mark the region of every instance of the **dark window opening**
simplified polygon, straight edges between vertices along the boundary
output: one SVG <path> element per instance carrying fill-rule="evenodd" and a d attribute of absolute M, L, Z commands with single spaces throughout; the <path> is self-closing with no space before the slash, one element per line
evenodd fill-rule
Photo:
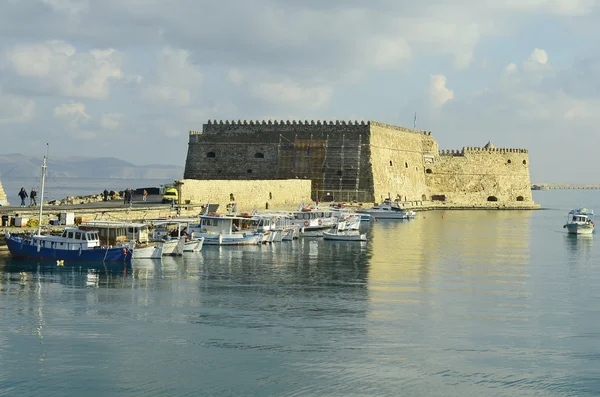
<path fill-rule="evenodd" d="M 490 202 L 497 202 L 498 200 L 498 198 L 494 196 L 488 196 L 487 201 Z"/>
<path fill-rule="evenodd" d="M 516 201 L 524 201 L 524 197 L 522 196 L 518 196 L 516 199 Z"/>
<path fill-rule="evenodd" d="M 510 159 L 508 159 L 507 162 L 507 164 L 511 164 L 512 163 Z"/>
<path fill-rule="evenodd" d="M 247 169 L 247 173 L 250 174 L 252 173 L 252 170 L 251 169 Z"/>
<path fill-rule="evenodd" d="M 409 167 L 407 162 L 405 162 L 405 168 L 408 168 Z"/>
<path fill-rule="evenodd" d="M 522 161 L 523 165 L 526 165 L 527 164 L 526 160 L 524 160 Z"/>
<path fill-rule="evenodd" d="M 432 201 L 446 201 L 446 196 L 444 195 L 432 195 L 431 198 Z"/>
<path fill-rule="evenodd" d="M 428 168 L 429 169 L 427 169 L 424 171 L 428 174 L 431 174 L 432 172 L 432 170 Z"/>
<path fill-rule="evenodd" d="M 427 198 L 425 194 L 424 193 L 421 197 L 422 201 L 426 201 Z"/>
<path fill-rule="evenodd" d="M 337 175 L 340 176 L 342 176 L 343 172 L 340 170 L 341 171 L 337 171 Z"/>
<path fill-rule="evenodd" d="M 207 158 L 215 158 L 216 156 L 217 155 L 213 152 L 207 152 L 206 155 Z"/>
<path fill-rule="evenodd" d="M 393 166 L 393 163 L 390 159 L 389 164 L 391 166 Z"/>
<path fill-rule="evenodd" d="M 259 152 L 258 152 L 256 153 L 255 153 L 254 157 L 257 158 L 264 158 L 264 154 Z"/>

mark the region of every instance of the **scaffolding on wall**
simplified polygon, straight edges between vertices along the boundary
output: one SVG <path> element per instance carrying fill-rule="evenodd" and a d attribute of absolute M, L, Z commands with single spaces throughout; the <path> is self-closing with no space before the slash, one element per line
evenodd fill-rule
<path fill-rule="evenodd" d="M 328 135 L 323 139 L 319 139 L 311 135 L 308 139 L 295 135 L 293 142 L 280 134 L 278 150 L 277 178 L 286 179 L 310 179 L 311 181 L 313 199 L 328 200 L 333 196 L 335 201 L 350 201 L 354 198 L 359 201 L 366 201 L 373 200 L 368 192 L 360 190 L 362 139 L 360 134 L 353 134 L 349 137 L 344 134 L 333 136 Z"/>

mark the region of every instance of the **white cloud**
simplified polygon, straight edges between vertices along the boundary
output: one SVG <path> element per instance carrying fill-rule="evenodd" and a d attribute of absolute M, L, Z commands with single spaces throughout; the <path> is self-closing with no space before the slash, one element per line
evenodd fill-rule
<path fill-rule="evenodd" d="M 34 101 L 25 97 L 5 93 L 0 90 L 0 125 L 5 124 L 17 124 L 26 123 L 32 120 L 35 115 L 35 105 Z"/>
<path fill-rule="evenodd" d="M 235 85 L 239 85 L 243 83 L 244 81 L 244 74 L 239 70 L 235 68 L 231 68 L 228 73 L 228 81 Z"/>
<path fill-rule="evenodd" d="M 120 126 L 121 121 L 123 117 L 123 114 L 113 113 L 102 114 L 100 121 L 101 126 L 106 129 L 115 130 Z"/>
<path fill-rule="evenodd" d="M 398 67 L 411 58 L 412 51 L 410 46 L 403 37 L 384 37 L 374 37 L 369 45 L 368 56 L 373 66 L 378 69 L 393 69 Z"/>
<path fill-rule="evenodd" d="M 535 71 L 546 70 L 550 67 L 549 62 L 549 57 L 546 51 L 542 49 L 535 48 L 528 58 L 523 62 L 523 66 L 524 70 L 529 71 Z"/>
<path fill-rule="evenodd" d="M 85 112 L 86 107 L 83 103 L 77 102 L 72 102 L 65 104 L 61 104 L 54 109 L 54 117 L 63 121 L 65 124 L 67 132 L 71 135 L 79 136 L 81 133 L 80 128 L 89 122 L 93 118 Z"/>
<path fill-rule="evenodd" d="M 435 107 L 439 107 L 443 105 L 454 98 L 454 92 L 446 87 L 447 79 L 444 75 L 439 74 L 430 76 L 429 95 L 431 104 Z"/>
<path fill-rule="evenodd" d="M 43 43 L 33 44 L 16 44 L 6 54 L 7 59 L 12 68 L 17 75 L 30 79 L 31 84 L 29 89 L 43 93 L 50 91 L 59 95 L 78 98 L 107 99 L 109 95 L 111 82 L 123 78 L 123 73 L 120 68 L 121 60 L 121 54 L 113 49 L 100 50 L 78 53 L 75 47 L 63 41 L 48 41 Z"/>
<path fill-rule="evenodd" d="M 518 69 L 517 65 L 514 63 L 510 63 L 505 67 L 505 71 L 508 73 L 513 73 L 517 71 Z"/>
<path fill-rule="evenodd" d="M 197 64 L 196 66 L 190 59 L 190 51 L 179 49 L 165 48 L 157 57 L 155 68 L 155 76 L 154 80 L 143 88 L 143 96 L 145 100 L 157 104 L 184 106 L 190 105 L 193 96 L 202 85 L 204 79 L 204 75 Z"/>
<path fill-rule="evenodd" d="M 252 92 L 257 98 L 274 103 L 281 103 L 296 106 L 317 108 L 326 107 L 329 103 L 331 99 L 333 90 L 329 85 L 321 85 L 303 86 L 288 80 L 277 82 L 265 82 L 252 85 Z"/>

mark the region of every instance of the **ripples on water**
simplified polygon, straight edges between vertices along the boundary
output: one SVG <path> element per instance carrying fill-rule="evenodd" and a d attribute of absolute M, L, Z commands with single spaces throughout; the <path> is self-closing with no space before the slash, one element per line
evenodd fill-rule
<path fill-rule="evenodd" d="M 368 244 L 309 239 L 263 247 L 205 247 L 201 253 L 154 261 L 135 261 L 131 267 L 76 264 L 57 265 L 0 258 L 0 395 L 75 395 L 348 396 L 382 395 L 449 396 L 575 396 L 599 394 L 600 333 L 598 329 L 599 276 L 595 240 L 564 235 L 562 210 L 530 212 L 429 212 L 410 222 L 380 221 L 368 229 Z"/>

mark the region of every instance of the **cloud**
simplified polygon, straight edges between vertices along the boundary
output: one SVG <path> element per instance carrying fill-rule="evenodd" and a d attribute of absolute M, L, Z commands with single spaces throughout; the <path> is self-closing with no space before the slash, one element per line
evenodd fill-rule
<path fill-rule="evenodd" d="M 0 91 L 0 125 L 5 124 L 20 124 L 29 122 L 34 118 L 36 105 L 34 101 L 23 96 L 13 95 Z"/>
<path fill-rule="evenodd" d="M 100 121 L 101 126 L 106 129 L 113 130 L 117 130 L 120 125 L 123 118 L 123 114 L 113 113 L 102 114 Z"/>
<path fill-rule="evenodd" d="M 179 49 L 165 48 L 157 56 L 155 67 L 155 74 L 154 79 L 143 88 L 143 98 L 147 101 L 157 104 L 182 106 L 186 106 L 190 104 L 193 96 L 201 87 L 204 79 L 204 75 L 198 66 L 193 63 L 190 59 L 190 51 Z"/>
<path fill-rule="evenodd" d="M 75 47 L 63 41 L 54 40 L 42 43 L 30 44 L 16 44 L 6 52 L 6 58 L 11 69 L 19 76 L 27 79 L 28 89 L 34 92 L 45 94 L 50 93 L 69 97 L 99 99 L 108 99 L 111 83 L 122 78 L 124 73 L 120 70 L 121 54 L 112 48 L 102 50 L 96 49 L 85 52 L 77 52 Z"/>
<path fill-rule="evenodd" d="M 318 108 L 327 106 L 331 100 L 332 94 L 332 87 L 325 85 L 301 86 L 300 84 L 287 80 L 276 82 L 266 82 L 253 85 L 252 92 L 255 97 L 273 103 L 282 103 L 296 106 Z"/>
<path fill-rule="evenodd" d="M 429 89 L 430 103 L 435 107 L 439 107 L 443 105 L 454 98 L 454 92 L 447 88 L 446 84 L 447 80 L 445 76 L 440 74 L 430 76 Z"/>
<path fill-rule="evenodd" d="M 549 57 L 546 51 L 542 49 L 535 48 L 528 58 L 523 62 L 523 66 L 524 70 L 529 71 L 535 71 L 546 70 L 550 67 L 549 62 Z"/>
<path fill-rule="evenodd" d="M 243 83 L 244 81 L 244 74 L 239 70 L 235 68 L 231 68 L 228 73 L 228 79 L 231 83 L 235 85 L 239 85 Z"/>

